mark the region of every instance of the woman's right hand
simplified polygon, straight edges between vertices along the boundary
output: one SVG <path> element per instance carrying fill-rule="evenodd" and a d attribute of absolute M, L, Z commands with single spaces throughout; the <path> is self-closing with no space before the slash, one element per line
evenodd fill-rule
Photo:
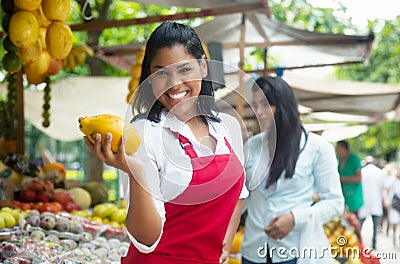
<path fill-rule="evenodd" d="M 131 176 L 139 176 L 143 173 L 143 169 L 142 162 L 136 158 L 132 155 L 128 155 L 125 153 L 124 146 L 126 142 L 126 138 L 124 135 L 118 146 L 118 150 L 115 154 L 111 149 L 112 135 L 111 133 L 107 133 L 102 147 L 102 142 L 100 133 L 96 133 L 94 143 L 93 143 L 84 135 L 84 140 L 90 151 L 92 152 L 107 165 L 114 167 L 123 171 L 127 173 Z"/>

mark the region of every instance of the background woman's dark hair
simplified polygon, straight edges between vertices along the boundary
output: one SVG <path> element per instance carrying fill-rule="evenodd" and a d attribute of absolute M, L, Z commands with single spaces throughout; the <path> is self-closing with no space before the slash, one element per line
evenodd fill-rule
<path fill-rule="evenodd" d="M 341 140 L 336 143 L 336 144 L 342 147 L 348 151 L 349 150 L 349 146 L 348 142 L 344 140 Z"/>
<path fill-rule="evenodd" d="M 187 53 L 200 61 L 205 53 L 200 40 L 196 32 L 191 27 L 174 22 L 164 22 L 154 30 L 147 42 L 145 53 L 142 65 L 142 70 L 140 80 L 140 84 L 133 103 L 133 114 L 138 114 L 134 119 L 141 117 L 143 117 L 155 122 L 159 122 L 161 111 L 165 108 L 154 95 L 152 91 L 151 86 L 148 82 L 143 82 L 150 76 L 150 65 L 153 59 L 157 54 L 158 50 L 162 48 L 171 48 L 176 45 L 182 45 L 185 49 Z M 199 113 L 203 118 L 203 122 L 206 122 L 206 117 L 219 121 L 219 119 L 213 111 L 218 112 L 218 109 L 215 103 L 213 87 L 212 88 L 212 83 L 207 77 L 202 80 L 200 95 L 198 98 L 197 106 Z"/>
<path fill-rule="evenodd" d="M 270 154 L 274 156 L 269 170 L 266 187 L 268 187 L 275 183 L 276 183 L 283 171 L 285 172 L 285 178 L 292 178 L 294 172 L 298 157 L 301 151 L 300 144 L 301 135 L 304 130 L 301 124 L 297 101 L 293 92 L 289 85 L 284 80 L 279 77 L 266 76 L 258 78 L 252 88 L 253 92 L 261 89 L 265 96 L 271 106 L 275 106 L 275 110 L 274 121 L 271 125 L 275 124 L 276 128 L 275 129 L 271 128 L 268 133 L 268 143 L 275 147 L 275 153 Z"/>

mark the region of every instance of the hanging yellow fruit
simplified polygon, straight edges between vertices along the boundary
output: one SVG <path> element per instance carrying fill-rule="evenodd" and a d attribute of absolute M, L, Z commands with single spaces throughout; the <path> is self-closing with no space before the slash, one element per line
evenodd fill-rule
<path fill-rule="evenodd" d="M 70 0 L 43 0 L 42 3 L 43 12 L 44 14 L 49 20 L 54 21 L 63 21 L 67 19 L 69 15 L 70 9 Z"/>
<path fill-rule="evenodd" d="M 47 27 L 45 40 L 46 42 L 46 49 L 52 58 L 60 60 L 64 59 L 68 55 L 71 50 L 73 42 L 72 37 L 72 32 L 69 26 L 62 22 L 54 21 Z"/>
<path fill-rule="evenodd" d="M 27 48 L 34 44 L 38 37 L 39 26 L 37 21 L 35 17 L 31 12 L 25 11 L 18 11 L 12 15 L 10 20 L 9 27 L 9 33 L 11 41 L 19 48 Z"/>
<path fill-rule="evenodd" d="M 46 32 L 47 28 L 45 27 L 40 27 L 39 30 L 38 38 L 41 43 L 42 47 L 42 50 L 46 50 L 46 42 L 45 38 L 46 36 Z"/>
<path fill-rule="evenodd" d="M 133 78 L 131 78 L 128 84 L 128 87 L 131 92 L 137 91 L 135 90 L 138 88 L 139 84 L 139 79 Z"/>
<path fill-rule="evenodd" d="M 46 73 L 48 70 L 51 63 L 51 58 L 49 54 L 45 51 L 42 51 L 39 56 L 36 60 L 28 64 L 26 64 L 25 68 L 29 68 L 31 71 L 36 73 L 40 75 L 46 74 Z"/>
<path fill-rule="evenodd" d="M 30 63 L 38 59 L 42 51 L 42 45 L 40 40 L 38 39 L 33 45 L 26 49 L 21 49 L 20 55 L 21 59 L 24 63 Z"/>
<path fill-rule="evenodd" d="M 42 0 L 14 0 L 14 4 L 17 8 L 21 10 L 32 11 L 38 8 L 41 4 Z"/>
<path fill-rule="evenodd" d="M 30 84 L 38 85 L 39 84 L 44 83 L 46 76 L 45 74 L 40 74 L 34 71 L 34 69 L 31 65 L 30 67 L 31 64 L 26 64 L 24 68 L 24 72 L 27 80 Z"/>
<path fill-rule="evenodd" d="M 131 70 L 131 74 L 132 78 L 135 78 L 140 79 L 141 73 L 142 68 L 140 64 L 136 64 L 132 66 Z"/>
<path fill-rule="evenodd" d="M 39 26 L 44 27 L 46 27 L 52 22 L 44 15 L 42 7 L 40 5 L 40 7 L 36 9 L 33 11 L 32 12 L 36 19 L 37 19 Z"/>

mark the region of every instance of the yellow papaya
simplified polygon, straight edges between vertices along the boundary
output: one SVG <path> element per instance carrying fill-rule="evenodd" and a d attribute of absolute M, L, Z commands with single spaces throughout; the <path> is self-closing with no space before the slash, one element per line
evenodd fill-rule
<path fill-rule="evenodd" d="M 124 134 L 126 137 L 125 153 L 130 154 L 136 152 L 141 142 L 140 137 L 135 127 L 129 122 L 118 116 L 109 114 L 102 114 L 94 116 L 85 116 L 79 118 L 79 127 L 82 132 L 87 136 L 89 140 L 93 143 L 95 138 L 95 134 L 98 133 L 101 135 L 103 145 L 107 133 L 111 133 L 112 137 L 111 148 L 114 153 L 118 151 L 119 142 Z"/>

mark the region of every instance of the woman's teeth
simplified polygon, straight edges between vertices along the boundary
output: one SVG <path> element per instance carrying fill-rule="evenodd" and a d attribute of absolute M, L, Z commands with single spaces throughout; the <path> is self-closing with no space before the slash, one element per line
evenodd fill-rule
<path fill-rule="evenodd" d="M 175 94 L 168 94 L 169 97 L 175 100 L 183 98 L 186 94 L 188 92 L 184 91 L 186 92 L 183 92 Z"/>

